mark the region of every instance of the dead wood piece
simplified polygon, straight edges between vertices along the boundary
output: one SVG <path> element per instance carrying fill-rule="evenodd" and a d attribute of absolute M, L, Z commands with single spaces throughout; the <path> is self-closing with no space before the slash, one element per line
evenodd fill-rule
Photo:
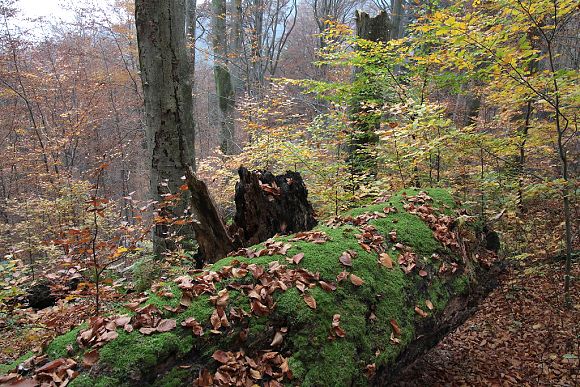
<path fill-rule="evenodd" d="M 317 223 L 312 206 L 307 199 L 308 192 L 300 174 L 296 172 L 286 172 L 286 174 L 275 176 L 271 172 L 261 171 L 251 172 L 242 166 L 238 171 L 240 179 L 236 186 L 235 200 L 236 210 L 232 231 L 236 234 L 237 242 L 243 246 L 248 246 L 259 243 L 277 234 L 288 234 L 312 229 Z"/>

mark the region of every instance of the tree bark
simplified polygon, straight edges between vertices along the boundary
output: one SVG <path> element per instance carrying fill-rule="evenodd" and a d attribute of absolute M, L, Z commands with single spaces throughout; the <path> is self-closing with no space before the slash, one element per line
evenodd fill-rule
<path fill-rule="evenodd" d="M 221 114 L 219 122 L 220 131 L 219 136 L 220 149 L 225 154 L 231 154 L 235 153 L 234 142 L 234 115 L 235 97 L 230 74 L 228 67 L 228 51 L 227 47 L 228 43 L 226 25 L 226 0 L 212 0 L 212 43 L 214 54 L 214 77 L 216 89 L 216 93 Z"/>
<path fill-rule="evenodd" d="M 224 257 L 230 252 L 234 250 L 234 245 L 222 221 L 205 183 L 197 178 L 192 168 L 186 169 L 186 176 L 189 189 L 191 193 L 191 203 L 195 209 L 195 218 L 193 226 L 198 244 L 198 263 L 213 263 Z"/>
<path fill-rule="evenodd" d="M 187 167 L 195 168 L 194 133 L 194 123 L 192 113 L 192 99 L 189 62 L 186 47 L 185 20 L 185 0 L 136 0 L 135 8 L 140 67 L 145 103 L 146 127 L 150 160 L 150 191 L 154 200 L 161 201 L 165 195 L 178 193 Z M 156 225 L 153 236 L 154 248 L 156 255 L 175 247 L 168 237 L 176 233 L 187 238 L 193 238 L 192 228 L 180 226 L 179 230 L 175 229 L 166 222 Z M 182 198 L 174 208 L 161 210 L 160 216 L 167 219 L 182 216 L 186 210 L 186 201 Z"/>
<path fill-rule="evenodd" d="M 237 244 L 245 247 L 262 242 L 277 234 L 288 234 L 312 229 L 317 223 L 312 205 L 307 200 L 308 192 L 300 174 L 295 172 L 288 172 L 283 175 L 274 176 L 271 172 L 250 172 L 242 166 L 238 171 L 240 180 L 236 185 L 235 201 L 236 205 L 236 213 L 231 234 L 235 236 Z"/>
<path fill-rule="evenodd" d="M 376 132 L 380 125 L 378 117 L 373 117 L 372 109 L 365 107 L 369 101 L 382 101 L 383 97 L 377 82 L 369 81 L 369 75 L 365 74 L 363 68 L 354 68 L 354 83 L 358 84 L 357 92 L 352 94 L 350 113 L 353 122 L 349 145 L 349 152 L 348 161 L 353 175 L 368 175 L 366 180 L 371 181 L 377 173 L 377 165 L 376 158 L 373 154 L 372 147 L 378 143 L 379 138 Z M 389 18 L 386 12 L 381 11 L 374 18 L 365 12 L 357 11 L 356 16 L 356 31 L 359 38 L 375 42 L 387 42 L 390 37 Z"/>

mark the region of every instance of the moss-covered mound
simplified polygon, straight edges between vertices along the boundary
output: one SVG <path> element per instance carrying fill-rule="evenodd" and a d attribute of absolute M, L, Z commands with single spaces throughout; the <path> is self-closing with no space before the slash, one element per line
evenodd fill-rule
<path fill-rule="evenodd" d="M 54 340 L 46 350 L 50 359 L 73 358 L 79 365 L 68 366 L 72 386 L 157 385 L 161 386 L 202 385 L 269 385 L 334 386 L 367 385 L 376 372 L 383 372 L 396 362 L 425 326 L 437 323 L 451 298 L 469 292 L 475 266 L 480 268 L 483 255 L 471 254 L 476 243 L 469 229 L 452 218 L 455 203 L 445 190 L 433 189 L 423 193 L 408 189 L 380 203 L 352 211 L 347 217 L 334 220 L 309 232 L 275 239 L 222 260 L 202 271 L 194 271 L 179 278 L 155 284 L 148 296 L 120 311 L 118 315 L 90 322 Z"/>

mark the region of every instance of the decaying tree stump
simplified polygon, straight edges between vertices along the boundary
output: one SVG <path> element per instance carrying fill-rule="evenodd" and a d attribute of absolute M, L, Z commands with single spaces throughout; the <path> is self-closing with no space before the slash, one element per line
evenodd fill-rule
<path fill-rule="evenodd" d="M 234 225 L 231 229 L 235 242 L 243 247 L 259 243 L 277 234 L 289 234 L 312 229 L 317 224 L 312 206 L 307 199 L 308 192 L 300 174 L 296 172 L 288 172 L 283 175 L 275 176 L 271 173 L 266 171 L 256 172 L 251 172 L 242 166 L 238 171 L 240 179 L 236 186 L 235 200 L 236 212 L 234 219 Z"/>
<path fill-rule="evenodd" d="M 197 178 L 192 169 L 188 169 L 186 175 L 196 219 L 192 226 L 195 232 L 198 245 L 197 263 L 213 263 L 238 248 L 248 246 L 262 242 L 277 234 L 288 234 L 312 229 L 317 224 L 312 206 L 307 199 L 307 190 L 300 174 L 296 172 L 288 172 L 283 175 L 275 176 L 269 172 L 251 172 L 241 166 L 238 172 L 241 180 L 236 186 L 235 202 L 236 212 L 233 225 L 228 230 L 222 221 L 205 183 Z"/>
<path fill-rule="evenodd" d="M 188 168 L 186 172 L 187 183 L 191 194 L 192 207 L 195 211 L 196 220 L 192 226 L 194 230 L 198 244 L 198 252 L 199 262 L 208 263 L 212 263 L 224 257 L 230 252 L 234 250 L 233 242 L 228 233 L 220 217 L 206 185 L 203 181 L 199 180 L 192 169 Z"/>

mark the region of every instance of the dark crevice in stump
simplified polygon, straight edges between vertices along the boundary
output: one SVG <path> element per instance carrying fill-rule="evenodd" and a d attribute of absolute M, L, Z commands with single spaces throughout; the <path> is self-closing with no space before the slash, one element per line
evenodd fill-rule
<path fill-rule="evenodd" d="M 282 175 L 274 176 L 271 172 L 263 171 L 250 172 L 242 166 L 238 171 L 240 180 L 236 185 L 235 199 L 236 209 L 234 224 L 230 229 L 230 233 L 239 247 L 245 247 L 262 242 L 277 234 L 289 234 L 312 229 L 317 224 L 312 206 L 307 199 L 308 192 L 300 173 L 289 171 Z"/>

